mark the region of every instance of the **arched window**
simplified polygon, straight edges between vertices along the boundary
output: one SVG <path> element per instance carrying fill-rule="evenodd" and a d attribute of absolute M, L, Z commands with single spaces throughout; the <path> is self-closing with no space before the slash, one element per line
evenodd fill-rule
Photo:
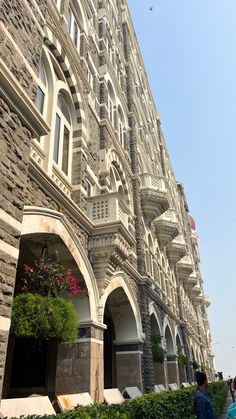
<path fill-rule="evenodd" d="M 56 114 L 55 127 L 54 137 L 53 160 L 65 174 L 68 175 L 69 165 L 69 158 L 71 135 L 72 131 L 71 122 L 71 117 L 69 107 L 63 94 L 63 93 L 59 92 L 57 100 Z"/>

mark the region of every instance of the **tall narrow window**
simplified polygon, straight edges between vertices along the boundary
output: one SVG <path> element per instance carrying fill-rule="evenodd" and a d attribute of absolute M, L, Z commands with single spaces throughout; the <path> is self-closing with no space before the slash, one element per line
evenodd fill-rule
<path fill-rule="evenodd" d="M 71 8 L 69 8 L 68 13 L 68 30 L 71 38 L 76 48 L 79 50 L 80 44 L 79 40 L 80 36 L 80 30 L 78 22 Z"/>
<path fill-rule="evenodd" d="M 37 89 L 36 100 L 36 106 L 39 111 L 42 115 L 44 114 L 45 104 L 45 98 L 47 90 L 47 81 L 45 69 L 42 62 L 41 61 L 39 72 L 39 81 Z"/>
<path fill-rule="evenodd" d="M 64 173 L 68 175 L 68 170 L 69 152 L 69 143 L 70 133 L 67 127 L 65 125 L 64 129 L 63 142 L 62 160 L 62 169 Z"/>
<path fill-rule="evenodd" d="M 54 144 L 54 148 L 53 157 L 54 161 L 63 172 L 67 175 L 69 174 L 69 168 L 70 146 L 71 132 L 72 132 L 70 111 L 65 98 L 62 93 L 58 93 L 57 108 L 55 125 Z"/>
<path fill-rule="evenodd" d="M 58 163 L 59 156 L 59 152 L 60 136 L 60 130 L 61 120 L 57 113 L 56 116 L 55 130 L 54 141 L 54 147 L 53 158 L 56 163 Z"/>

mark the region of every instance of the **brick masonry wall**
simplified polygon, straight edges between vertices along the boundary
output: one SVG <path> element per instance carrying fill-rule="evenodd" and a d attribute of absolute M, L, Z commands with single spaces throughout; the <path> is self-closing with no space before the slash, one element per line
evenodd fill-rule
<path fill-rule="evenodd" d="M 82 245 L 84 250 L 87 251 L 88 245 L 88 235 L 70 216 L 63 206 L 57 202 L 50 196 L 44 192 L 38 183 L 32 180 L 28 176 L 26 188 L 25 205 L 42 207 L 55 210 L 64 214 L 75 231 Z"/>

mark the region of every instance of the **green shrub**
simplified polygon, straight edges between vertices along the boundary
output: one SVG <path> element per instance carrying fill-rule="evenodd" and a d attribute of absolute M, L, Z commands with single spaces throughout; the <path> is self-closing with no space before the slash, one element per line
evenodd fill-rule
<path fill-rule="evenodd" d="M 166 351 L 162 348 L 161 343 L 161 337 L 159 336 L 152 336 L 152 352 L 153 360 L 154 362 L 158 362 L 163 363 L 165 359 Z"/>
<path fill-rule="evenodd" d="M 92 418 L 97 419 L 178 419 L 194 419 L 195 417 L 193 409 L 194 395 L 196 390 L 194 386 L 191 388 L 178 390 L 173 392 L 168 391 L 160 394 L 151 393 L 131 401 L 128 401 L 120 405 L 107 405 L 100 403 L 95 403 L 94 405 L 86 407 L 78 407 L 71 411 L 59 414 L 56 418 L 61 419 L 88 419 Z M 227 397 L 227 385 L 223 382 L 215 382 L 209 384 L 209 395 L 218 416 L 221 414 Z M 28 416 L 28 419 L 55 419 L 54 415 L 40 417 L 38 416 Z"/>
<path fill-rule="evenodd" d="M 177 357 L 178 365 L 181 366 L 185 366 L 187 362 L 186 356 L 184 354 L 180 353 L 179 353 Z"/>
<path fill-rule="evenodd" d="M 35 294 L 20 294 L 15 297 L 13 303 L 12 316 L 11 331 L 15 336 L 23 338 L 32 337 L 38 339 L 48 339 L 55 338 L 62 342 L 73 342 L 77 339 L 78 325 L 77 316 L 73 304 L 61 298 L 50 298 Z"/>

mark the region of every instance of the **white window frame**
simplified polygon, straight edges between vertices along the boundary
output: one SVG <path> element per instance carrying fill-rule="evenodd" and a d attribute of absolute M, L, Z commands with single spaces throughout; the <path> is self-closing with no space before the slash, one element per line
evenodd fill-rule
<path fill-rule="evenodd" d="M 65 176 L 70 179 L 71 177 L 71 171 L 72 153 L 72 149 L 71 145 L 72 141 L 72 122 L 69 122 L 57 104 L 56 109 L 54 125 L 53 149 L 53 163 L 63 174 Z M 67 173 L 63 170 L 62 166 L 63 162 L 63 154 L 64 136 L 65 128 L 67 129 L 69 133 L 68 152 L 68 162 L 67 160 L 68 169 Z M 57 115 L 60 119 L 60 124 L 58 152 L 58 155 L 57 162 L 54 157 L 55 149 L 55 141 L 56 127 Z M 57 96 L 57 100 L 58 100 L 58 96 L 61 92 L 59 91 Z M 71 114 L 70 109 L 69 111 L 70 115 L 70 119 L 71 118 Z M 68 108 L 69 109 L 69 105 Z"/>
<path fill-rule="evenodd" d="M 80 51 L 80 27 L 77 19 L 71 7 L 69 5 L 68 12 L 68 31 L 73 43 L 78 51 Z M 75 27 L 77 31 L 77 39 L 75 39 Z"/>

